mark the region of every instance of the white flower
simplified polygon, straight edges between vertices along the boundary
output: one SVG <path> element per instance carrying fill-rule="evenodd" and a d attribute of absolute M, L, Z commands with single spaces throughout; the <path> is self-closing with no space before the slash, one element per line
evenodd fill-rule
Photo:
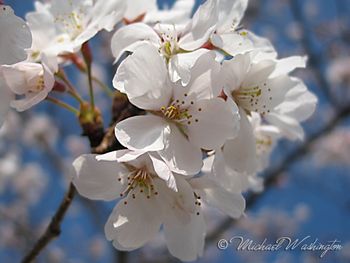
<path fill-rule="evenodd" d="M 183 176 L 173 175 L 162 160 L 151 154 L 142 154 L 123 150 L 99 156 L 89 155 L 83 155 L 73 162 L 76 173 L 73 182 L 81 195 L 96 200 L 111 200 L 121 197 L 120 202 L 116 205 L 105 226 L 105 233 L 108 240 L 113 241 L 113 245 L 120 250 L 130 251 L 141 247 L 154 238 L 159 231 L 162 225 L 167 246 L 172 255 L 184 261 L 192 261 L 203 254 L 206 227 L 201 210 L 202 202 L 215 206 L 232 217 L 240 217 L 245 207 L 244 198 L 239 194 L 231 194 L 221 188 L 208 178 L 204 177 L 187 180 Z M 176 190 L 169 188 L 165 175 L 171 175 L 176 186 Z"/>
<path fill-rule="evenodd" d="M 24 111 L 28 109 L 46 98 L 48 94 L 52 89 L 55 83 L 54 72 L 57 70 L 56 65 L 52 64 L 45 58 L 43 64 L 28 62 L 24 61 L 10 66 L 8 65 L 2 65 L 1 70 L 2 76 L 8 87 L 13 93 L 18 95 L 21 97 L 17 100 L 13 100 L 10 105 L 18 111 Z"/>
<path fill-rule="evenodd" d="M 258 159 L 258 171 L 262 171 L 264 169 L 268 166 L 269 160 L 270 155 L 278 140 L 281 136 L 281 132 L 276 126 L 270 125 L 265 124 L 262 119 L 260 115 L 252 111 L 249 119 L 252 126 L 256 142 L 256 152 Z"/>
<path fill-rule="evenodd" d="M 190 69 L 199 57 L 208 50 L 204 49 L 200 49 L 208 40 L 215 29 L 217 18 L 216 4 L 215 0 L 209 0 L 199 8 L 192 18 L 185 27 L 179 27 L 173 24 L 159 24 L 154 28 L 142 23 L 137 23 L 129 25 L 118 30 L 114 35 L 112 39 L 111 46 L 112 52 L 117 61 L 125 51 L 135 51 L 138 47 L 146 42 L 152 43 L 156 47 L 157 47 L 169 66 L 169 71 L 173 81 L 182 80 L 184 84 L 188 84 L 190 77 Z"/>
<path fill-rule="evenodd" d="M 228 138 L 232 138 L 236 135 L 238 128 L 238 115 L 233 113 L 225 101 L 218 97 L 220 90 L 215 90 L 218 79 L 217 75 L 220 70 L 220 66 L 215 60 L 215 56 L 212 52 L 206 53 L 199 58 L 191 71 L 191 82 L 187 85 L 182 87 L 181 82 L 174 83 L 170 81 L 165 62 L 160 56 L 156 48 L 151 45 L 144 45 L 138 49 L 121 64 L 114 80 L 114 86 L 122 92 L 126 93 L 131 103 L 140 108 L 146 110 L 149 114 L 145 116 L 132 117 L 118 123 L 116 127 L 116 137 L 125 147 L 134 150 L 158 151 L 162 158 L 180 174 L 191 174 L 198 173 L 202 164 L 202 156 L 201 149 L 211 150 L 220 147 Z"/>
<path fill-rule="evenodd" d="M 40 58 L 40 54 L 44 53 L 48 56 L 54 56 L 66 52 L 76 52 L 80 49 L 81 45 L 96 35 L 99 31 L 104 30 L 111 31 L 118 22 L 122 19 L 126 6 L 124 0 L 111 0 L 107 1 L 101 0 L 94 1 L 90 0 L 53 0 L 46 4 L 36 3 L 36 11 L 27 14 L 26 18 L 33 34 L 34 41 L 31 50 L 31 56 L 33 60 Z"/>
<path fill-rule="evenodd" d="M 13 64 L 25 60 L 27 56 L 25 49 L 30 48 L 32 40 L 32 37 L 29 29 L 25 22 L 20 18 L 15 15 L 13 10 L 10 6 L 2 5 L 0 3 L 0 65 L 5 64 Z"/>
<path fill-rule="evenodd" d="M 258 170 L 258 158 L 256 148 L 256 142 L 252 127 L 246 115 L 240 109 L 240 128 L 238 134 L 234 139 L 227 140 L 223 146 L 223 147 L 216 149 L 215 156 L 211 156 L 205 161 L 208 162 L 205 167 L 210 167 L 213 178 L 227 190 L 234 193 L 244 191 L 250 188 L 250 178 L 254 178 Z"/>
<path fill-rule="evenodd" d="M 259 49 L 259 50 L 267 52 L 276 53 L 271 43 L 267 39 L 257 36 L 253 33 L 249 31 L 240 29 L 239 26 L 244 14 L 248 4 L 248 0 L 217 0 L 218 4 L 218 9 L 219 15 L 218 20 L 214 34 L 212 34 L 211 39 L 211 43 L 216 47 L 224 51 L 232 56 L 245 53 L 245 52 Z"/>
<path fill-rule="evenodd" d="M 314 112 L 317 100 L 313 94 L 309 92 L 303 82 L 295 78 L 289 76 L 288 73 L 299 67 L 305 67 L 306 59 L 302 57 L 291 57 L 280 60 L 272 59 L 273 56 L 257 53 L 248 53 L 243 55 L 238 55 L 232 59 L 223 63 L 222 76 L 224 80 L 225 92 L 228 96 L 229 103 L 235 103 L 243 110 L 241 114 L 256 112 L 262 115 L 267 121 L 276 126 L 288 137 L 294 139 L 303 137 L 303 130 L 299 123 L 305 120 Z"/>

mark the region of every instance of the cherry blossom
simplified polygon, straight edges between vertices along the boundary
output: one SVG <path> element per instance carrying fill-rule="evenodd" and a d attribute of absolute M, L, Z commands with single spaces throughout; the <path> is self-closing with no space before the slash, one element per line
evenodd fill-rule
<path fill-rule="evenodd" d="M 270 55 L 262 53 L 247 53 L 243 55 L 238 55 L 233 59 L 224 61 L 222 73 L 225 91 L 231 104 L 236 104 L 242 109 L 241 113 L 244 114 L 252 112 L 256 112 L 260 114 L 270 123 L 278 127 L 284 135 L 292 139 L 303 138 L 303 131 L 300 122 L 305 120 L 311 116 L 315 109 L 317 100 L 315 96 L 309 91 L 301 80 L 287 75 L 296 68 L 305 67 L 306 59 L 302 57 L 291 57 L 279 60 L 275 59 Z"/>
<path fill-rule="evenodd" d="M 201 209 L 202 201 L 215 207 L 235 218 L 240 217 L 246 205 L 241 194 L 232 194 L 224 190 L 213 181 L 205 176 L 199 178 L 187 179 L 180 175 L 172 174 L 164 162 L 154 154 L 145 154 L 124 150 L 98 156 L 94 155 L 84 155 L 75 160 L 73 164 L 76 172 L 73 181 L 80 194 L 93 200 L 110 200 L 118 198 L 122 198 L 115 207 L 105 226 L 105 233 L 108 240 L 113 241 L 113 245 L 120 250 L 130 251 L 141 247 L 154 238 L 162 226 L 167 246 L 172 255 L 184 261 L 192 261 L 203 254 L 206 225 Z M 170 185 L 168 179 L 172 177 Z M 182 245 L 185 239 L 186 245 Z"/>
<path fill-rule="evenodd" d="M 55 65 L 48 62 L 42 64 L 23 61 L 13 65 L 3 65 L 1 68 L 2 76 L 6 84 L 11 91 L 18 95 L 22 97 L 17 100 L 13 100 L 10 105 L 18 111 L 24 111 L 28 109 L 46 98 L 48 94 L 52 89 L 54 85 L 55 81 L 54 76 L 54 72 L 57 70 Z"/>
<path fill-rule="evenodd" d="M 96 1 L 88 0 L 63 0 L 53 0 L 43 4 L 39 2 L 35 2 L 36 11 L 27 14 L 26 18 L 33 35 L 33 45 L 31 48 L 31 59 L 36 60 L 43 53 L 50 57 L 66 52 L 76 52 L 80 49 L 81 45 L 96 35 L 99 31 L 104 30 L 111 31 L 114 27 L 122 18 L 126 7 L 125 1 L 119 0 L 112 0 L 108 1 L 100 0 Z"/>
<path fill-rule="evenodd" d="M 130 118 L 118 123 L 116 127 L 116 137 L 127 148 L 137 150 L 157 151 L 163 159 L 179 173 L 184 174 L 199 172 L 202 164 L 202 156 L 201 149 L 211 150 L 222 146 L 227 139 L 235 136 L 238 129 L 238 114 L 231 111 L 227 103 L 222 99 L 217 97 L 220 90 L 215 88 L 220 66 L 215 61 L 215 53 L 206 53 L 200 57 L 191 71 L 191 82 L 186 86 L 182 86 L 181 82 L 172 83 L 169 77 L 165 63 L 158 53 L 157 49 L 151 45 L 144 45 L 135 51 L 133 55 L 127 58 L 119 68 L 114 81 L 114 86 L 122 92 L 126 93 L 131 103 L 138 107 L 147 111 L 147 115 Z"/>
<path fill-rule="evenodd" d="M 118 30 L 114 35 L 112 39 L 111 46 L 112 52 L 117 62 L 125 51 L 135 51 L 138 47 L 148 41 L 160 50 L 159 51 L 167 62 L 169 69 L 169 73 L 173 81 L 181 80 L 187 84 L 190 78 L 190 69 L 199 57 L 208 50 L 200 48 L 208 41 L 211 34 L 214 32 L 217 20 L 217 6 L 215 0 L 209 0 L 202 4 L 198 9 L 191 20 L 184 26 L 177 26 L 174 24 L 157 24 L 154 28 L 143 23 L 137 23 L 129 25 Z"/>

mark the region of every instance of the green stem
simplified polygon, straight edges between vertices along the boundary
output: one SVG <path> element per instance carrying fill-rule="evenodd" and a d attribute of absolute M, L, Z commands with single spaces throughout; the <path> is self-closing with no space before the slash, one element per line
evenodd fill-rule
<path fill-rule="evenodd" d="M 85 102 L 84 101 L 67 77 L 65 73 L 62 71 L 60 71 L 56 74 L 59 79 L 60 79 L 65 83 L 68 89 L 68 93 L 74 98 L 81 104 Z"/>
<path fill-rule="evenodd" d="M 92 110 L 92 112 L 95 108 L 94 94 L 93 90 L 92 75 L 91 68 L 91 64 L 88 64 L 87 62 L 87 73 L 88 77 L 89 91 L 90 99 L 90 103 Z"/>
<path fill-rule="evenodd" d="M 69 105 L 62 101 L 52 97 L 47 97 L 46 100 L 55 104 L 70 111 L 76 115 L 79 115 L 80 113 L 80 111 L 79 110 L 75 108 L 70 105 Z"/>
<path fill-rule="evenodd" d="M 110 98 L 113 98 L 114 96 L 114 92 L 106 85 L 100 80 L 97 78 L 93 76 L 92 78 L 93 80 L 94 81 L 103 89 Z"/>

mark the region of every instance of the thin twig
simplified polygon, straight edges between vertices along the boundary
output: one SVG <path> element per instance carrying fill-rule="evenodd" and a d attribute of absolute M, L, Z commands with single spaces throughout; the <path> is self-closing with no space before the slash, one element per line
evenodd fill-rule
<path fill-rule="evenodd" d="M 34 245 L 30 252 L 23 258 L 22 263 L 30 263 L 34 261 L 34 260 L 45 247 L 55 238 L 60 235 L 61 231 L 61 223 L 65 216 L 73 200 L 76 190 L 73 184 L 71 183 L 68 190 L 63 199 L 57 211 L 56 211 L 44 233 Z"/>

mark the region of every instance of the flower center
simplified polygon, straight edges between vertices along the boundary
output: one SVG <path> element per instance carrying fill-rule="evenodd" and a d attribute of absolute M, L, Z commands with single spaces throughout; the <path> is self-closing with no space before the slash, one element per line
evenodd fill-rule
<path fill-rule="evenodd" d="M 237 105 L 249 112 L 257 112 L 263 115 L 270 112 L 271 105 L 272 99 L 271 89 L 267 87 L 266 83 L 262 84 L 264 85 L 259 86 L 259 85 L 248 87 L 242 87 L 232 92 L 232 95 Z"/>
<path fill-rule="evenodd" d="M 44 77 L 42 74 L 40 77 L 38 77 L 34 85 L 30 85 L 28 92 L 31 93 L 36 93 L 41 91 L 45 88 Z"/>
<path fill-rule="evenodd" d="M 55 21 L 65 33 L 67 33 L 72 40 L 76 38 L 83 30 L 83 19 L 85 15 L 85 13 L 82 6 L 77 11 L 73 11 L 69 13 L 61 14 L 60 14 L 55 17 Z"/>
<path fill-rule="evenodd" d="M 171 27 L 167 28 L 160 34 L 162 43 L 159 49 L 159 52 L 169 61 L 170 58 L 175 55 L 179 52 L 178 41 L 178 37 L 175 28 L 169 28 Z"/>
<path fill-rule="evenodd" d="M 127 179 L 126 185 L 127 185 L 125 189 L 120 195 L 122 197 L 126 197 L 130 195 L 131 195 L 133 199 L 136 199 L 137 193 L 145 194 L 146 195 L 147 199 L 149 199 L 153 196 L 159 195 L 157 194 L 159 193 L 155 190 L 153 182 L 153 178 L 154 176 L 150 173 L 148 172 L 146 168 L 136 168 L 127 164 L 123 164 L 131 171 L 128 176 Z M 119 181 L 123 180 L 120 178 L 118 178 L 118 182 Z M 127 201 L 124 201 L 125 204 L 127 204 Z"/>
<path fill-rule="evenodd" d="M 161 112 L 163 113 L 164 117 L 170 120 L 178 120 L 187 119 L 191 118 L 191 115 L 188 114 L 188 109 L 182 109 L 177 105 L 172 105 L 168 107 L 161 107 Z"/>

